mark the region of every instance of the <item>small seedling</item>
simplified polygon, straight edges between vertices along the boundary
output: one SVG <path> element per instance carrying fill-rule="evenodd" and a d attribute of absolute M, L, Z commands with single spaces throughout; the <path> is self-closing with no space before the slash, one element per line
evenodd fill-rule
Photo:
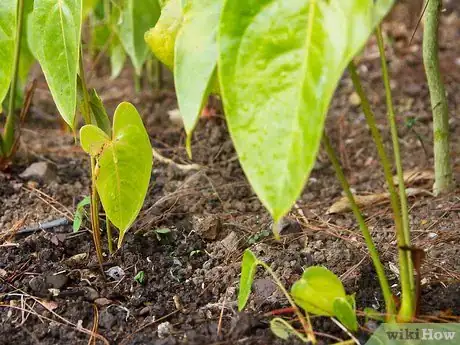
<path fill-rule="evenodd" d="M 91 202 L 90 196 L 87 196 L 77 204 L 76 210 L 74 216 L 73 226 L 73 230 L 74 232 L 78 232 L 81 227 L 84 218 L 86 219 L 88 216 L 85 207 L 90 205 L 90 200 Z"/>
<path fill-rule="evenodd" d="M 135 281 L 142 285 L 145 281 L 145 275 L 144 271 L 139 271 L 134 278 Z"/>
<path fill-rule="evenodd" d="M 271 232 L 270 230 L 263 230 L 249 237 L 248 241 L 247 241 L 249 245 L 252 245 L 259 242 L 263 239 L 269 236 L 270 236 Z"/>
<path fill-rule="evenodd" d="M 159 242 L 160 241 L 162 240 L 162 236 L 164 236 L 172 232 L 171 231 L 171 230 L 167 228 L 161 228 L 153 230 Z"/>

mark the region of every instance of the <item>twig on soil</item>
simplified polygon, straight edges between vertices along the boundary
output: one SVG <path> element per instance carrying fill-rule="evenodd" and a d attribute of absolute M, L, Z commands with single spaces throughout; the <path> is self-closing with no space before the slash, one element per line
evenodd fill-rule
<path fill-rule="evenodd" d="M 3 281 L 11 287 L 21 292 L 23 296 L 31 299 L 35 302 L 39 304 L 58 319 L 58 320 L 51 318 L 45 316 L 38 313 L 30 307 L 26 309 L 22 307 L 18 307 L 9 305 L 0 304 L 0 308 L 8 308 L 17 310 L 22 312 L 27 312 L 39 318 L 62 325 L 72 327 L 76 330 L 94 337 L 102 341 L 107 345 L 110 345 L 106 338 L 85 328 L 79 326 L 61 316 L 55 312 L 44 303 L 37 298 L 24 292 L 23 290 L 16 288 L 5 280 L 0 277 L 0 281 Z M 28 306 L 28 303 L 23 304 Z"/>
<path fill-rule="evenodd" d="M 73 221 L 73 213 L 65 206 L 49 195 L 35 188 L 31 187 L 25 188 L 27 187 L 22 187 L 22 189 L 29 192 L 34 192 L 38 194 L 35 196 L 52 208 L 57 212 L 71 221 Z M 56 204 L 60 207 L 66 211 L 64 212 L 62 211 L 52 204 Z"/>
<path fill-rule="evenodd" d="M 70 222 L 68 218 L 59 218 L 57 219 L 43 223 L 38 223 L 38 225 L 27 228 L 22 229 L 18 231 L 14 234 L 15 236 L 31 234 L 42 230 L 48 231 L 52 231 L 56 228 L 60 226 L 70 225 Z"/>
<path fill-rule="evenodd" d="M 168 164 L 173 166 L 179 169 L 184 171 L 199 170 L 203 168 L 203 167 L 197 164 L 182 164 L 174 162 L 172 159 L 167 158 L 163 156 L 159 153 L 152 147 L 152 149 L 153 157 L 162 163 Z"/>
<path fill-rule="evenodd" d="M 92 333 L 90 338 L 88 342 L 88 345 L 97 345 L 96 341 L 97 337 L 96 336 L 98 328 L 98 324 L 99 316 L 98 310 L 96 305 L 93 305 L 94 314 L 93 327 L 91 331 Z"/>
<path fill-rule="evenodd" d="M 331 317 L 330 319 L 343 331 L 358 345 L 360 345 L 360 344 L 359 340 L 354 337 L 352 333 L 348 331 L 348 329 L 344 326 L 337 320 L 335 318 Z"/>
<path fill-rule="evenodd" d="M 227 290 L 226 290 L 223 301 L 222 306 L 220 313 L 218 324 L 217 332 L 217 336 L 221 336 L 222 326 L 223 315 L 225 307 L 227 296 Z"/>

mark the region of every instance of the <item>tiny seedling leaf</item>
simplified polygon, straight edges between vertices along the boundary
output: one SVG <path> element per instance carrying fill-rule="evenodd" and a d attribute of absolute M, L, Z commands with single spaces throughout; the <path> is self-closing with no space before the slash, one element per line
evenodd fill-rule
<path fill-rule="evenodd" d="M 183 11 L 183 21 L 175 42 L 175 49 L 174 78 L 180 112 L 183 118 L 186 134 L 190 137 L 197 122 L 201 111 L 210 93 L 210 89 L 215 82 L 218 51 L 217 36 L 217 31 L 223 0 L 195 0 L 186 2 Z M 190 140 L 187 140 L 187 150 L 190 156 Z"/>
<path fill-rule="evenodd" d="M 301 340 L 306 343 L 308 342 L 308 339 L 305 337 L 291 326 L 288 322 L 283 319 L 279 318 L 275 318 L 270 321 L 270 328 L 273 333 L 278 337 L 284 340 L 288 340 L 291 336 L 295 336 L 299 338 Z"/>
<path fill-rule="evenodd" d="M 243 256 L 242 265 L 242 271 L 240 279 L 240 286 L 238 296 L 238 310 L 241 311 L 245 306 L 248 300 L 251 290 L 257 266 L 259 262 L 253 253 L 248 249 L 246 249 Z"/>
<path fill-rule="evenodd" d="M 363 46 L 378 24 L 393 5 L 394 0 L 339 0 L 317 1 L 255 0 L 226 0 L 220 20 L 218 71 L 227 123 L 242 167 L 251 185 L 276 222 L 286 214 L 300 194 L 315 162 L 330 101 L 345 68 Z"/>
<path fill-rule="evenodd" d="M 358 328 L 358 324 L 355 310 L 353 305 L 349 301 L 346 297 L 339 297 L 334 300 L 333 305 L 333 313 L 344 326 L 348 329 L 355 332 Z"/>
<path fill-rule="evenodd" d="M 16 30 L 16 7 L 17 0 L 0 0 L 0 48 L 1 46 L 0 55 L 0 107 L 8 91 L 10 85 L 12 74 L 14 58 L 14 49 Z"/>
<path fill-rule="evenodd" d="M 122 11 L 122 22 L 119 28 L 119 36 L 125 50 L 130 57 L 137 74 L 140 75 L 142 67 L 148 55 L 148 48 L 145 43 L 144 38 L 145 32 L 155 24 L 159 18 L 161 9 L 157 0 L 127 0 Z"/>
<path fill-rule="evenodd" d="M 313 266 L 306 269 L 300 279 L 294 283 L 291 290 L 291 294 L 294 299 L 295 303 L 308 312 L 318 315 L 330 316 L 334 315 L 333 303 L 336 298 L 345 298 L 346 296 L 344 288 L 339 278 L 332 272 L 326 268 L 321 266 Z"/>
<path fill-rule="evenodd" d="M 89 196 L 86 196 L 85 198 L 80 201 L 77 205 L 75 215 L 74 213 L 73 230 L 74 232 L 78 232 L 81 227 L 82 222 L 84 217 L 86 213 L 85 210 L 85 206 L 91 205 L 90 204 L 91 200 Z"/>
<path fill-rule="evenodd" d="M 73 128 L 76 108 L 77 92 L 77 74 L 79 61 L 82 13 L 82 0 L 35 0 L 34 4 L 29 42 L 32 52 L 39 61 L 55 103 L 63 119 Z"/>
<path fill-rule="evenodd" d="M 112 134 L 111 138 L 99 128 L 93 125 L 86 125 L 81 128 L 80 133 L 81 147 L 88 153 L 96 159 L 96 187 L 105 211 L 109 219 L 120 231 L 118 242 L 120 248 L 125 233 L 135 220 L 143 204 L 149 184 L 152 167 L 152 151 L 148 135 L 145 129 L 140 116 L 135 107 L 131 103 L 123 102 L 117 108 L 114 115 Z"/>
<path fill-rule="evenodd" d="M 144 271 L 139 271 L 134 278 L 135 281 L 142 285 L 145 281 L 145 275 Z"/>

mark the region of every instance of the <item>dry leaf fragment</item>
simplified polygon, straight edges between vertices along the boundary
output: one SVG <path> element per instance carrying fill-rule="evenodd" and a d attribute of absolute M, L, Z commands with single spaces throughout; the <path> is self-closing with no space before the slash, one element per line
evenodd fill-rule
<path fill-rule="evenodd" d="M 367 195 L 354 195 L 355 200 L 358 206 L 362 208 L 373 206 L 384 203 L 388 203 L 391 195 L 387 192 L 384 193 L 382 193 Z M 328 209 L 327 214 L 343 213 L 351 210 L 350 204 L 347 197 L 343 197 L 336 202 Z M 424 195 L 433 196 L 433 194 L 427 190 L 418 188 L 407 188 L 406 193 L 407 197 L 411 197 L 420 195 Z"/>
<path fill-rule="evenodd" d="M 417 183 L 426 182 L 434 180 L 434 172 L 430 170 L 423 170 L 414 169 L 410 170 L 404 171 L 403 178 L 406 185 L 409 185 Z M 393 176 L 393 181 L 395 185 L 398 185 L 399 183 L 397 176 Z"/>

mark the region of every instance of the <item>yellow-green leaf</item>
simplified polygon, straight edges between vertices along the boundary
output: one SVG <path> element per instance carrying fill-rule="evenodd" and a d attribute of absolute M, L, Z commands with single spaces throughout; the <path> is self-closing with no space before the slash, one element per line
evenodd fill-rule
<path fill-rule="evenodd" d="M 14 46 L 16 31 L 16 16 L 17 0 L 1 0 L 0 3 L 0 106 L 3 101 L 8 91 L 12 75 L 14 56 Z"/>
<path fill-rule="evenodd" d="M 143 65 L 147 57 L 148 52 L 148 48 L 145 43 L 144 38 L 145 32 L 150 28 L 155 25 L 160 15 L 160 8 L 158 0 L 126 0 L 125 6 L 122 12 L 122 22 L 119 29 L 119 36 L 125 50 L 130 57 L 135 68 L 137 74 L 140 74 Z"/>
<path fill-rule="evenodd" d="M 225 2 L 220 21 L 218 70 L 225 112 L 231 135 L 243 169 L 254 190 L 276 221 L 286 214 L 300 194 L 315 162 L 330 101 L 340 78 L 348 63 L 363 46 L 377 25 L 392 6 L 394 0 L 313 0 L 297 1 L 275 0 L 233 0 Z"/>
<path fill-rule="evenodd" d="M 166 0 L 162 9 L 160 17 L 154 27 L 145 33 L 144 39 L 156 57 L 172 71 L 174 68 L 174 58 L 175 40 L 183 20 L 181 6 L 179 0 Z"/>
<path fill-rule="evenodd" d="M 187 2 L 183 10 L 184 19 L 176 39 L 175 46 L 175 60 L 174 67 L 175 85 L 180 113 L 184 121 L 184 125 L 187 135 L 190 136 L 198 120 L 201 111 L 206 100 L 209 95 L 215 76 L 218 52 L 217 37 L 217 31 L 223 0 L 195 0 Z"/>
<path fill-rule="evenodd" d="M 80 131 L 80 136 L 82 148 L 96 159 L 96 187 L 105 211 L 109 219 L 120 231 L 118 246 L 121 246 L 124 235 L 136 218 L 143 204 L 149 184 L 152 166 L 152 151 L 148 135 L 145 129 L 139 114 L 132 104 L 123 101 L 117 108 L 114 115 L 112 137 L 110 138 L 99 128 L 93 125 L 83 126 Z"/>
<path fill-rule="evenodd" d="M 344 288 L 340 280 L 335 274 L 324 267 L 320 266 L 311 266 L 305 270 L 301 278 L 293 284 L 291 291 L 291 294 L 296 304 L 298 305 L 308 312 L 318 315 L 333 316 L 335 311 L 333 307 L 335 298 L 345 298 L 346 296 Z"/>
<path fill-rule="evenodd" d="M 82 9 L 82 0 L 35 0 L 33 9 L 29 44 L 40 64 L 57 107 L 64 120 L 73 128 L 76 109 L 77 83 L 77 77 L 81 31 Z"/>

